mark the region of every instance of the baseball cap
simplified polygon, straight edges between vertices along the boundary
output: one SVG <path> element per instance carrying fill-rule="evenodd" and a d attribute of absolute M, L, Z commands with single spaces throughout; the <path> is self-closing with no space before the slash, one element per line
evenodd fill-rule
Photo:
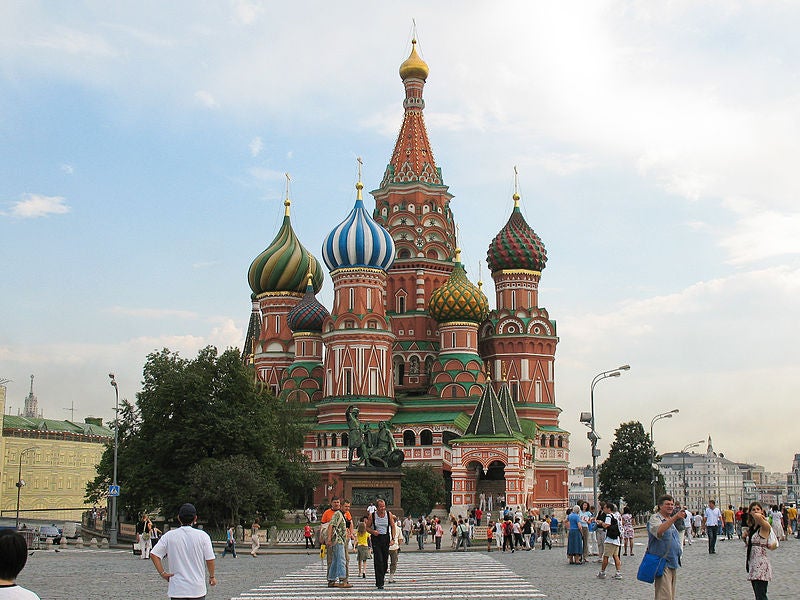
<path fill-rule="evenodd" d="M 178 517 L 181 522 L 187 522 L 192 520 L 196 517 L 197 513 L 196 509 L 194 505 L 190 503 L 184 503 L 180 508 L 178 513 Z"/>

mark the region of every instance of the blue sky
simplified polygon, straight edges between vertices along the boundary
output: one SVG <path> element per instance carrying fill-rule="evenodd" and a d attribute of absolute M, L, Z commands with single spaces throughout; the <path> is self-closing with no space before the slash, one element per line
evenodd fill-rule
<path fill-rule="evenodd" d="M 797 447 L 791 428 L 777 425 L 796 413 L 800 379 L 797 302 L 800 281 L 797 158 L 800 153 L 800 43 L 792 28 L 800 12 L 795 3 L 734 2 L 409 2 L 399 7 L 365 2 L 290 3 L 223 1 L 211 3 L 104 2 L 7 2 L 0 6 L 0 250 L 5 259 L 0 298 L 0 378 L 7 378 L 11 412 L 21 408 L 33 372 L 44 416 L 64 419 L 73 401 L 78 415 L 113 416 L 113 394 L 106 373 L 116 371 L 122 396 L 134 398 L 146 353 L 166 346 L 190 357 L 204 345 L 241 346 L 249 317 L 248 264 L 275 236 L 283 214 L 284 172 L 291 173 L 292 222 L 301 241 L 320 259 L 322 238 L 353 206 L 357 156 L 363 157 L 366 190 L 377 188 L 401 123 L 403 91 L 397 70 L 410 51 L 411 19 L 416 18 L 420 49 L 431 70 L 425 90 L 427 127 L 438 165 L 451 192 L 467 269 L 475 281 L 489 243 L 512 210 L 513 165 L 519 166 L 523 213 L 547 246 L 549 261 L 541 281 L 540 302 L 558 322 L 557 397 L 564 426 L 572 431 L 572 464 L 589 462 L 589 448 L 577 415 L 589 405 L 589 382 L 596 373 L 630 362 L 632 371 L 596 387 L 597 420 L 604 457 L 617 424 L 679 407 L 681 413 L 654 426 L 658 449 L 671 452 L 711 434 L 715 449 L 736 460 L 760 462 L 770 470 L 788 470 Z M 760 419 L 772 432 L 769 446 L 750 433 Z M 491 282 L 484 262 L 481 270 L 493 305 Z M 327 278 L 320 297 L 329 304 L 331 281 Z"/>

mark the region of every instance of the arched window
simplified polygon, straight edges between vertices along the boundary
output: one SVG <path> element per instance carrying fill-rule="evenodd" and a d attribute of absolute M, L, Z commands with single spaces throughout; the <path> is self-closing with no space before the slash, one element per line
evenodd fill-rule
<path fill-rule="evenodd" d="M 403 446 L 416 446 L 416 436 L 413 430 L 405 430 L 403 433 Z"/>
<path fill-rule="evenodd" d="M 443 444 L 450 445 L 453 439 L 460 437 L 459 435 L 453 432 L 449 431 L 445 431 L 442 435 L 442 440 Z"/>
<path fill-rule="evenodd" d="M 433 445 L 433 434 L 431 430 L 425 429 L 420 432 L 420 445 L 425 446 L 429 446 Z"/>
<path fill-rule="evenodd" d="M 555 447 L 555 437 L 552 433 L 549 438 L 549 446 L 551 447 Z"/>
<path fill-rule="evenodd" d="M 342 447 L 348 447 L 349 445 L 349 437 L 347 433 L 342 433 L 341 436 L 341 443 Z"/>
<path fill-rule="evenodd" d="M 404 248 L 399 250 L 398 254 L 398 258 L 401 259 L 407 259 L 411 258 L 411 253 L 409 249 Z"/>
<path fill-rule="evenodd" d="M 546 435 L 542 434 L 540 444 L 541 447 L 546 447 Z"/>
<path fill-rule="evenodd" d="M 322 447 L 322 442 L 321 435 L 319 434 L 317 434 L 316 443 L 317 447 Z"/>
<path fill-rule="evenodd" d="M 322 437 L 323 447 L 327 447 L 328 445 L 328 439 L 327 434 L 322 434 Z"/>
<path fill-rule="evenodd" d="M 558 436 L 557 441 L 557 447 L 562 448 L 563 446 L 563 436 Z"/>
<path fill-rule="evenodd" d="M 338 442 L 338 438 L 337 434 L 333 433 L 331 436 L 331 446 L 336 447 Z"/>

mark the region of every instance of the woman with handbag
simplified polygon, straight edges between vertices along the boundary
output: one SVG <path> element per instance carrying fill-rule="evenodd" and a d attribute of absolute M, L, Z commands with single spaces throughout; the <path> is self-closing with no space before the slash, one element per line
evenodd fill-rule
<path fill-rule="evenodd" d="M 743 537 L 747 545 L 746 567 L 756 600 L 767 600 L 767 591 L 768 583 L 772 578 L 772 569 L 767 554 L 767 550 L 775 550 L 778 546 L 778 539 L 767 519 L 762 505 L 756 501 L 749 505 L 747 517 L 747 529 L 743 531 Z"/>

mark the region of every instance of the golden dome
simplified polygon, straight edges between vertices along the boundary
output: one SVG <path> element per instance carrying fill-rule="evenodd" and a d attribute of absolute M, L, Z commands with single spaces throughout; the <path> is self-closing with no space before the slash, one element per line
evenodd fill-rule
<path fill-rule="evenodd" d="M 409 57 L 401 65 L 399 71 L 402 80 L 413 77 L 425 80 L 430 72 L 427 63 L 421 59 L 416 50 L 416 39 L 412 39 L 412 49 Z"/>

